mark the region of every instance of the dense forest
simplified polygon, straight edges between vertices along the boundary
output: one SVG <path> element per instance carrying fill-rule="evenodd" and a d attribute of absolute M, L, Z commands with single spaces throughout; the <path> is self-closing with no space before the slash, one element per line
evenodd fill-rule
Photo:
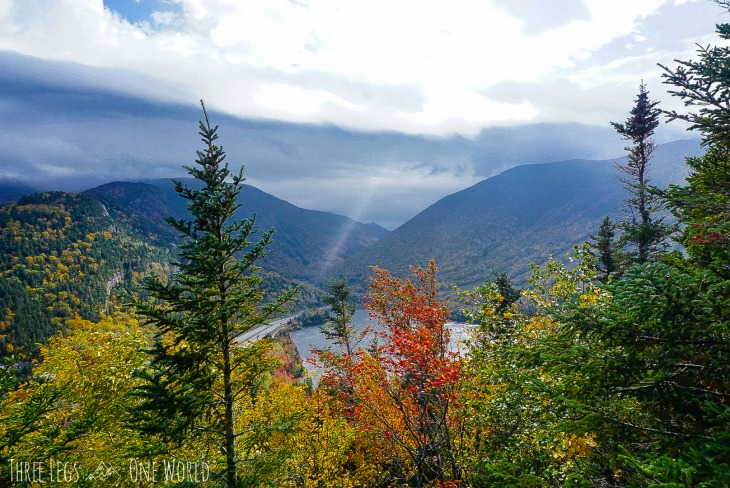
<path fill-rule="evenodd" d="M 166 220 L 178 237 L 174 255 L 115 225 L 106 208 L 84 195 L 49 193 L 30 196 L 0 207 L 1 249 L 0 338 L 4 363 L 0 373 L 0 485 L 29 486 L 56 483 L 78 486 L 218 486 L 349 487 L 424 486 L 615 487 L 730 487 L 730 106 L 730 24 L 720 24 L 718 46 L 699 47 L 698 59 L 662 69 L 669 92 L 683 102 L 688 112 L 662 111 L 642 82 L 627 120 L 611 124 L 627 144 L 627 163 L 616 166 L 628 194 L 624 219 L 596 221 L 594 237 L 565 258 L 533 265 L 528 286 L 518 288 L 504 272 L 484 277 L 484 284 L 468 290 L 448 290 L 440 284 L 437 263 L 413 269 L 408 279 L 374 266 L 364 305 L 380 325 L 369 342 L 351 324 L 355 303 L 346 279 L 333 279 L 321 303 L 328 306 L 323 330 L 331 346 L 316 352 L 323 372 L 316 387 L 301 380 L 290 342 L 265 340 L 241 344 L 237 337 L 283 312 L 300 290 L 273 290 L 258 266 L 272 242 L 273 232 L 254 233 L 254 219 L 235 219 L 244 174 L 231 172 L 204 108 L 200 129 L 203 146 L 188 171 L 198 184 L 176 183 L 175 190 L 190 213 Z M 703 138 L 704 156 L 687 158 L 690 173 L 684 184 L 658 188 L 651 183 L 652 136 L 662 117 L 685 122 Z M 461 352 L 450 349 L 448 319 L 454 306 L 473 323 L 472 339 Z M 115 276 L 133 277 L 124 281 L 123 300 L 109 300 Z"/>
<path fill-rule="evenodd" d="M 0 277 L 0 309 L 3 315 L 0 343 L 0 355 L 25 350 L 32 355 L 37 352 L 36 345 L 44 342 L 61 328 L 67 319 L 76 316 L 90 320 L 99 320 L 102 313 L 109 312 L 111 288 L 118 285 L 118 289 L 131 291 L 130 285 L 146 274 L 152 272 L 169 274 L 169 264 L 172 258 L 169 250 L 145 242 L 123 227 L 117 226 L 105 207 L 87 195 L 58 192 L 49 192 L 24 196 L 17 201 L 0 206 Z"/>

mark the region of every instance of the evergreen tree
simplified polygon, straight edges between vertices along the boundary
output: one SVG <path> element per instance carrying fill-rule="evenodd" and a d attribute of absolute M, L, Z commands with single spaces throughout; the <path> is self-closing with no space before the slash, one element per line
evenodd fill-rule
<path fill-rule="evenodd" d="M 688 122 L 691 129 L 700 131 L 707 153 L 701 158 L 688 158 L 686 162 L 691 170 L 686 186 L 671 186 L 661 195 L 667 200 L 670 210 L 685 224 L 682 241 L 694 264 L 712 270 L 724 279 L 730 279 L 730 107 L 727 102 L 730 98 L 730 45 L 698 47 L 699 60 L 680 61 L 674 70 L 660 65 L 664 70 L 664 82 L 675 87 L 670 93 L 682 99 L 684 106 L 697 108 L 694 112 L 682 113 L 675 111 L 666 112 L 671 120 L 676 119 Z M 722 41 L 730 41 L 730 24 L 716 25 L 716 31 Z M 730 11 L 730 1 L 716 0 L 717 4 Z"/>
<path fill-rule="evenodd" d="M 616 225 L 611 219 L 607 214 L 602 221 L 596 236 L 590 235 L 592 242 L 590 245 L 596 255 L 597 263 L 596 263 L 599 273 L 598 280 L 604 283 L 608 282 L 609 278 L 616 275 L 618 268 L 618 249 L 615 240 L 615 235 Z"/>
<path fill-rule="evenodd" d="M 345 278 L 339 278 L 331 281 L 329 285 L 330 293 L 324 297 L 323 301 L 329 308 L 326 317 L 328 321 L 325 325 L 320 328 L 321 333 L 330 341 L 340 347 L 340 352 L 348 356 L 352 355 L 358 342 L 359 335 L 356 329 L 352 326 L 351 321 L 356 309 L 355 303 L 352 299 L 350 289 Z"/>
<path fill-rule="evenodd" d="M 180 246 L 178 272 L 166 283 L 153 276 L 144 284 L 155 301 L 134 303 L 140 316 L 157 329 L 155 345 L 148 351 L 151 358 L 149 367 L 135 373 L 146 382 L 134 392 L 141 402 L 133 411 L 133 420 L 142 431 L 166 441 L 181 443 L 193 432 L 207 437 L 225 459 L 220 477 L 229 488 L 238 486 L 240 457 L 237 451 L 235 404 L 242 396 L 255 394 L 259 376 L 272 367 L 272 360 L 265 356 L 269 346 L 266 341 L 243 345 L 236 340 L 240 334 L 260 324 L 268 317 L 282 310 L 282 305 L 294 295 L 295 289 L 262 306 L 264 277 L 258 274 L 255 262 L 264 257 L 272 240 L 273 229 L 264 233 L 258 241 L 252 242 L 255 218 L 232 221 L 243 182 L 243 168 L 236 174 L 229 172 L 222 147 L 216 145 L 218 127 L 211 127 L 203 105 L 205 120 L 198 125 L 205 149 L 197 152 L 196 167 L 184 167 L 203 185 L 197 190 L 175 181 L 175 190 L 186 200 L 191 220 L 168 218 L 167 222 L 182 235 L 184 241 Z"/>
<path fill-rule="evenodd" d="M 699 60 L 683 61 L 673 70 L 663 66 L 665 82 L 675 87 L 670 93 L 680 98 L 686 107 L 693 107 L 697 110 L 683 115 L 675 111 L 667 112 L 670 118 L 691 123 L 691 129 L 701 132 L 707 152 L 701 157 L 685 159 L 691 171 L 684 186 L 672 185 L 661 193 L 671 211 L 683 225 L 682 242 L 687 252 L 686 259 L 678 259 L 674 265 L 691 277 L 693 287 L 706 298 L 702 301 L 691 301 L 692 314 L 683 325 L 682 343 L 691 344 L 695 383 L 694 398 L 686 401 L 700 412 L 694 414 L 695 430 L 691 443 L 686 443 L 676 464 L 680 461 L 706 478 L 714 481 L 716 486 L 730 486 L 730 381 L 730 236 L 730 111 L 727 101 L 730 96 L 730 47 L 726 46 L 699 47 Z M 730 24 L 717 25 L 717 33 L 723 41 L 730 40 Z M 654 458 L 651 465 L 663 467 L 669 461 Z M 730 2 L 717 0 L 718 5 L 730 10 Z M 682 291 L 681 297 L 688 301 L 686 292 Z M 692 392 L 686 391 L 685 396 L 690 397 Z"/>
<path fill-rule="evenodd" d="M 719 277 L 726 280 L 730 279 L 730 148 L 723 144 L 717 143 L 708 148 L 707 152 L 701 157 L 686 158 L 686 162 L 691 171 L 686 186 L 671 185 L 661 194 L 665 199 L 670 210 L 684 225 L 681 240 L 693 265 L 701 268 L 710 270 Z"/>
<path fill-rule="evenodd" d="M 510 309 L 514 303 L 518 301 L 521 295 L 520 290 L 515 288 L 512 281 L 509 277 L 507 273 L 500 271 L 501 272 L 493 271 L 494 277 L 491 283 L 499 294 L 500 298 L 498 305 L 498 312 L 503 313 Z"/>
<path fill-rule="evenodd" d="M 324 366 L 325 372 L 322 378 L 321 386 L 331 397 L 339 399 L 341 409 L 349 415 L 353 412 L 355 402 L 352 389 L 346 379 L 350 376 L 348 370 L 355 359 L 356 352 L 360 343 L 368 333 L 368 328 L 359 331 L 352 323 L 352 317 L 355 313 L 356 307 L 351 295 L 351 291 L 345 278 L 339 278 L 331 281 L 329 285 L 330 293 L 324 297 L 323 302 L 330 307 L 326 315 L 327 323 L 320 327 L 320 331 L 332 345 L 314 351 L 320 364 Z"/>
<path fill-rule="evenodd" d="M 632 260 L 641 264 L 646 262 L 657 254 L 671 232 L 671 227 L 663 223 L 663 219 L 651 214 L 657 210 L 657 196 L 651 192 L 649 173 L 650 163 L 655 146 L 652 137 L 658 124 L 661 111 L 657 108 L 658 102 L 650 100 L 646 86 L 642 83 L 633 108 L 625 123 L 610 122 L 618 134 L 633 144 L 625 148 L 627 152 L 627 163 L 614 165 L 624 176 L 621 180 L 629 194 L 626 202 L 631 219 L 621 222 L 623 232 L 621 239 L 624 244 L 636 248 L 628 253 Z"/>

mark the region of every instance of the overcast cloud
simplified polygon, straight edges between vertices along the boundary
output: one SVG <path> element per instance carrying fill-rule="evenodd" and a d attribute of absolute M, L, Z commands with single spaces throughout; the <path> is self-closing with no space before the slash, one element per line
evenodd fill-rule
<path fill-rule="evenodd" d="M 202 98 L 214 112 L 231 116 L 220 124 L 237 161 L 245 162 L 252 184 L 299 205 L 342 213 L 393 227 L 433 201 L 515 164 L 573 157 L 598 158 L 620 155 L 623 142 L 611 135 L 608 121 L 624 120 L 642 79 L 665 109 L 678 105 L 666 95 L 657 63 L 673 65 L 673 60 L 694 58 L 696 44 L 715 44 L 714 24 L 728 20 L 722 9 L 709 0 L 463 0 L 456 2 L 393 0 L 348 1 L 336 0 L 6 0 L 0 3 L 0 49 L 3 65 L 0 111 L 4 131 L 0 137 L 0 176 L 23 176 L 28 168 L 49 179 L 79 178 L 95 174 L 99 179 L 162 176 L 189 162 L 195 143 L 196 101 Z M 687 137 L 680 126 L 661 126 L 658 141 Z M 529 149 L 508 144 L 512 141 L 533 146 Z"/>
<path fill-rule="evenodd" d="M 602 112 L 619 114 L 641 78 L 659 84 L 657 62 L 670 63 L 675 58 L 691 55 L 695 43 L 708 40 L 722 11 L 710 1 L 644 0 L 464 0 L 457 2 L 371 0 L 367 2 L 261 0 L 120 0 L 106 4 L 99 0 L 6 0 L 0 8 L 0 49 L 47 59 L 71 61 L 91 66 L 124 68 L 160 81 L 155 88 L 137 80 L 97 80 L 124 90 L 188 103 L 192 93 L 207 100 L 210 106 L 238 116 L 301 122 L 326 122 L 354 129 L 402 131 L 406 133 L 474 136 L 487 125 L 565 120 L 604 124 L 603 114 L 584 110 L 586 96 L 596 89 L 615 95 Z M 560 85 L 575 97 L 539 97 L 542 84 Z M 504 97 L 504 85 L 517 83 L 523 88 Z"/>

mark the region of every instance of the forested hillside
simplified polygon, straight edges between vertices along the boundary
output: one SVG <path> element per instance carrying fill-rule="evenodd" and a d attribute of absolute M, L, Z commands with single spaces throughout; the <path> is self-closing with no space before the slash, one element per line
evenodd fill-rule
<path fill-rule="evenodd" d="M 77 315 L 88 320 L 98 320 L 108 307 L 112 289 L 131 291 L 131 284 L 150 272 L 168 273 L 172 256 L 168 249 L 154 246 L 141 240 L 111 218 L 105 207 L 97 200 L 85 195 L 58 192 L 29 195 L 0 207 L 0 309 L 2 313 L 2 353 L 9 353 L 19 348 L 27 348 L 29 353 L 35 351 L 38 344 L 59 331 L 66 320 Z"/>

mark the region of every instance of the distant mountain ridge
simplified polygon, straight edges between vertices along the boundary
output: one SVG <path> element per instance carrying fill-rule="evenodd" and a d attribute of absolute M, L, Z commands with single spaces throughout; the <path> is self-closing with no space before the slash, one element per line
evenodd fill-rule
<path fill-rule="evenodd" d="M 613 164 L 622 160 L 618 158 L 604 161 L 577 160 L 517 166 L 444 198 L 429 207 L 379 241 L 347 261 L 338 271 L 348 275 L 354 283 L 362 283 L 369 274 L 368 266 L 377 265 L 399 275 L 405 275 L 410 265 L 423 266 L 432 258 L 439 267 L 442 281 L 463 287 L 475 285 L 491 278 L 493 271 L 506 271 L 519 282 L 523 282 L 530 276 L 530 262 L 543 264 L 550 254 L 560 257 L 595 233 L 603 216 L 621 214 L 626 195 Z M 687 171 L 683 157 L 701 155 L 700 143 L 692 139 L 658 146 L 652 164 L 651 175 L 656 186 L 663 187 L 670 183 L 681 183 Z"/>
<path fill-rule="evenodd" d="M 241 219 L 256 216 L 256 228 L 261 232 L 275 228 L 274 243 L 270 246 L 268 256 L 258 263 L 265 269 L 274 271 L 289 278 L 317 282 L 326 278 L 331 267 L 341 264 L 347 256 L 358 253 L 390 232 L 376 224 L 363 224 L 347 217 L 326 212 L 303 209 L 260 190 L 250 185 L 244 185 L 239 198 L 242 207 L 237 211 L 236 218 Z M 169 216 L 180 218 L 188 217 L 185 201 L 176 193 L 170 180 L 155 180 L 146 182 L 113 182 L 85 191 L 96 196 L 112 210 L 119 212 L 129 223 L 154 241 L 170 245 L 177 237 L 176 232 L 163 220 Z M 193 180 L 181 179 L 185 185 L 195 185 Z"/>
<path fill-rule="evenodd" d="M 0 205 L 0 316 L 0 320 L 8 321 L 0 336 L 0 354 L 22 347 L 37 352 L 36 346 L 58 331 L 66 318 L 78 315 L 85 319 L 97 320 L 102 313 L 119 305 L 117 291 L 146 294 L 140 286 L 141 279 L 149 275 L 168 276 L 174 272 L 175 250 L 180 238 L 166 221 L 166 217 L 189 218 L 186 203 L 175 191 L 172 183 L 166 179 L 155 184 L 139 182 L 111 182 L 80 193 L 56 191 L 38 192 L 29 187 L 0 186 L 0 190 L 18 188 L 17 199 Z M 339 215 L 301 209 L 250 186 L 244 186 L 240 199 L 242 206 L 235 218 L 242 219 L 257 214 L 256 226 L 261 232 L 275 227 L 278 231 L 266 257 L 256 263 L 266 277 L 263 287 L 268 299 L 299 285 L 301 291 L 288 306 L 299 310 L 316 305 L 321 291 L 310 283 L 322 281 L 330 268 L 341 262 L 348 253 L 355 253 L 379 239 L 387 230 L 371 224 L 363 224 Z M 194 180 L 183 182 L 194 186 Z M 7 191 L 2 194 L 17 196 Z"/>
<path fill-rule="evenodd" d="M 240 198 L 242 206 L 236 218 L 256 217 L 258 230 L 276 229 L 269 255 L 260 263 L 266 268 L 289 278 L 320 284 L 333 276 L 344 274 L 364 290 L 370 265 L 378 265 L 397 274 L 405 274 L 410 265 L 425 265 L 433 258 L 441 270 L 441 279 L 463 286 L 479 283 L 490 277 L 493 270 L 509 272 L 515 279 L 524 281 L 530 274 L 529 262 L 543 263 L 550 254 L 560 257 L 595 232 L 603 215 L 620 216 L 625 195 L 613 166 L 623 158 L 601 161 L 575 160 L 516 166 L 438 201 L 392 232 L 374 224 L 364 224 L 332 213 L 303 209 L 249 185 L 244 185 Z M 185 202 L 175 192 L 170 179 L 139 182 L 112 182 L 85 191 L 100 200 L 117 218 L 123 220 L 153 243 L 166 246 L 178 238 L 163 218 L 170 216 L 187 217 Z M 698 140 L 672 142 L 658 146 L 652 163 L 651 176 L 656 187 L 681 182 L 687 170 L 682 158 L 702 154 Z M 27 186 L 18 193 L 33 190 Z M 188 185 L 194 180 L 182 180 Z"/>

